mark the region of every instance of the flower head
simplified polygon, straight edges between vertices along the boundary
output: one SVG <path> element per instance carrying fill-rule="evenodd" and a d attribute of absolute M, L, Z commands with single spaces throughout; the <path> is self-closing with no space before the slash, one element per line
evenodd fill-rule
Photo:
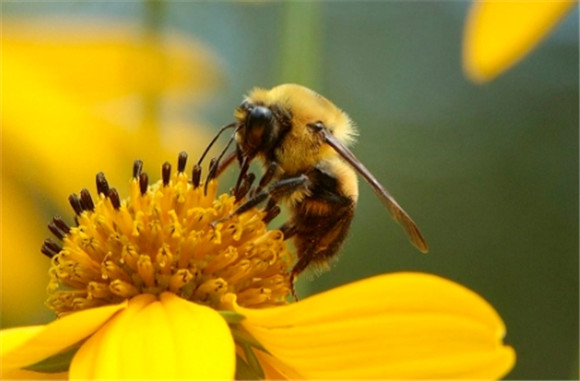
<path fill-rule="evenodd" d="M 187 154 L 181 153 L 177 170 L 171 174 L 171 164 L 165 163 L 162 168 L 162 179 L 149 187 L 147 174 L 142 172 L 140 160 L 135 163 L 130 187 L 131 197 L 122 202 L 116 190 L 110 187 L 104 175 L 100 172 L 96 178 L 98 197 L 94 200 L 88 190 L 83 189 L 78 196 L 74 194 L 68 199 L 76 213 L 77 226 L 71 228 L 60 218 L 54 218 L 49 227 L 54 234 L 63 241 L 62 248 L 52 240 L 46 240 L 41 250 L 52 259 L 48 306 L 60 315 L 88 308 L 118 303 L 141 294 L 159 295 L 169 292 L 189 301 L 220 309 L 224 294 L 234 294 L 241 305 L 248 307 L 263 307 L 284 303 L 290 287 L 287 270 L 292 260 L 279 230 L 267 231 L 264 218 L 268 214 L 262 210 L 254 209 L 239 215 L 235 214 L 236 197 L 224 194 L 216 199 L 217 183 L 214 179 L 208 185 L 207 190 L 196 181 L 192 182 L 185 172 Z M 196 165 L 193 176 L 199 178 L 200 169 Z"/>
<path fill-rule="evenodd" d="M 162 179 L 151 186 L 139 160 L 134 165 L 129 197 L 123 201 L 102 174 L 97 175 L 97 194 L 94 198 L 87 189 L 68 198 L 76 214 L 74 227 L 56 217 L 48 227 L 58 240 L 46 240 L 41 251 L 51 259 L 48 306 L 60 317 L 48 325 L 1 330 L 1 378 L 63 377 L 89 379 L 247 379 L 492 378 L 502 377 L 514 366 L 514 350 L 502 343 L 506 328 L 495 310 L 479 296 L 455 283 L 428 274 L 402 273 L 373 277 L 293 303 L 286 301 L 292 286 L 289 275 L 294 261 L 279 230 L 267 230 L 267 224 L 280 210 L 270 202 L 265 208 L 237 209 L 251 192 L 249 183 L 243 183 L 233 195 L 217 195 L 217 183 L 214 179 L 202 185 L 200 166 L 194 166 L 190 177 L 186 172 L 186 155 L 181 153 L 175 173 L 168 162 L 162 166 Z"/>

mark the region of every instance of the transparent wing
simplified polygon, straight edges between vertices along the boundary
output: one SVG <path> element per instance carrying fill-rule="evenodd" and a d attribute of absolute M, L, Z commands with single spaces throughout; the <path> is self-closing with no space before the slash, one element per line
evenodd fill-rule
<path fill-rule="evenodd" d="M 418 227 L 407 213 L 402 208 L 391 195 L 378 181 L 374 176 L 356 157 L 345 145 L 324 128 L 318 131 L 323 137 L 324 141 L 329 145 L 346 161 L 369 183 L 373 190 L 381 201 L 388 209 L 393 219 L 399 223 L 403 227 L 411 241 L 421 252 L 428 253 L 428 246 Z"/>

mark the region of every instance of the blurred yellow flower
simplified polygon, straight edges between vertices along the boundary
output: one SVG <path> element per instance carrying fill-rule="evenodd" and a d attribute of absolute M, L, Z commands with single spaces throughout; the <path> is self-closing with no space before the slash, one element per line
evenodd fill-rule
<path fill-rule="evenodd" d="M 280 231 L 265 227 L 277 208 L 251 209 L 237 216 L 234 212 L 246 194 L 217 196 L 217 182 L 211 179 L 205 192 L 197 165 L 186 175 L 186 155 L 181 154 L 174 174 L 169 163 L 162 166 L 162 180 L 152 185 L 136 161 L 128 199 L 122 201 L 101 173 L 97 178 L 97 198 L 85 190 L 69 198 L 77 217 L 75 227 L 56 217 L 49 226 L 58 240 L 46 240 L 42 250 L 52 262 L 48 304 L 61 317 L 48 325 L 1 330 L 1 378 L 67 377 L 73 379 L 407 379 L 497 379 L 508 373 L 515 363 L 514 349 L 502 343 L 506 328 L 495 310 L 476 294 L 455 283 L 429 274 L 401 273 L 373 277 L 293 303 L 286 302 L 291 290 L 290 275 L 293 260 Z"/>
<path fill-rule="evenodd" d="M 463 44 L 463 66 L 466 74 L 473 82 L 488 82 L 518 62 L 544 38 L 550 31 L 571 9 L 577 2 L 570 0 L 516 1 L 509 0 L 474 0 L 469 11 L 464 31 Z"/>
<path fill-rule="evenodd" d="M 145 159 L 158 160 L 169 152 L 200 149 L 191 125 L 200 126 L 186 119 L 186 113 L 203 94 L 216 85 L 219 79 L 216 60 L 209 49 L 190 39 L 172 32 L 165 32 L 160 36 L 149 33 L 140 25 L 126 21 L 107 21 L 100 19 L 75 19 L 68 15 L 60 18 L 27 19 L 2 17 L 1 71 L 1 106 L 0 123 L 2 131 L 1 176 L 3 191 L 1 195 L 2 223 L 2 322 L 9 325 L 24 319 L 34 319 L 31 306 L 37 306 L 46 280 L 46 269 L 36 261 L 39 250 L 38 243 L 43 237 L 42 230 L 30 225 L 30 221 L 37 221 L 44 208 L 49 215 L 66 209 L 66 194 L 92 180 L 86 174 L 104 170 L 112 174 L 112 180 L 124 182 L 131 174 L 116 171 L 120 162 L 126 162 L 138 154 Z M 28 268 L 29 288 L 27 293 L 13 287 L 17 282 L 12 281 L 15 268 Z"/>

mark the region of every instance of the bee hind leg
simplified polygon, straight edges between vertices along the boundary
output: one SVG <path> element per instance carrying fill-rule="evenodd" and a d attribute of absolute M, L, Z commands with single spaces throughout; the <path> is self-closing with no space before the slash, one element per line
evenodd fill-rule
<path fill-rule="evenodd" d="M 292 223 L 288 222 L 287 222 L 278 229 L 283 233 L 284 237 L 285 240 L 290 238 L 297 234 L 297 230 L 296 225 Z"/>

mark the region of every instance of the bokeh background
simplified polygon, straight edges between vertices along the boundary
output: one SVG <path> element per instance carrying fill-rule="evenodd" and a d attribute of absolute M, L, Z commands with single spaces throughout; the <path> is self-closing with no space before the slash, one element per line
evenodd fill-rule
<path fill-rule="evenodd" d="M 232 120 L 232 110 L 253 86 L 270 87 L 283 82 L 298 82 L 319 91 L 349 113 L 360 128 L 360 137 L 353 151 L 384 184 L 420 226 L 432 249 L 427 255 L 416 252 L 366 184 L 361 184 L 361 196 L 350 236 L 332 270 L 312 279 L 300 279 L 299 293 L 303 296 L 378 273 L 409 270 L 435 273 L 463 284 L 489 300 L 507 323 L 507 342 L 515 348 L 519 359 L 509 379 L 578 379 L 579 269 L 578 247 L 579 105 L 578 7 L 574 8 L 533 52 L 516 66 L 487 84 L 475 84 L 465 77 L 461 64 L 462 37 L 470 2 L 414 1 L 293 3 L 247 2 L 2 2 L 2 222 L 2 327 L 43 323 L 54 317 L 43 305 L 49 260 L 38 252 L 44 238 L 49 236 L 46 224 L 55 213 L 72 220 L 66 197 L 84 187 L 94 190 L 94 175 L 101 170 L 123 192 L 130 176 L 133 159 L 142 158 L 151 177 L 157 180 L 161 163 L 185 149 L 195 160 L 216 130 Z M 229 171 L 223 190 L 235 175 Z"/>

